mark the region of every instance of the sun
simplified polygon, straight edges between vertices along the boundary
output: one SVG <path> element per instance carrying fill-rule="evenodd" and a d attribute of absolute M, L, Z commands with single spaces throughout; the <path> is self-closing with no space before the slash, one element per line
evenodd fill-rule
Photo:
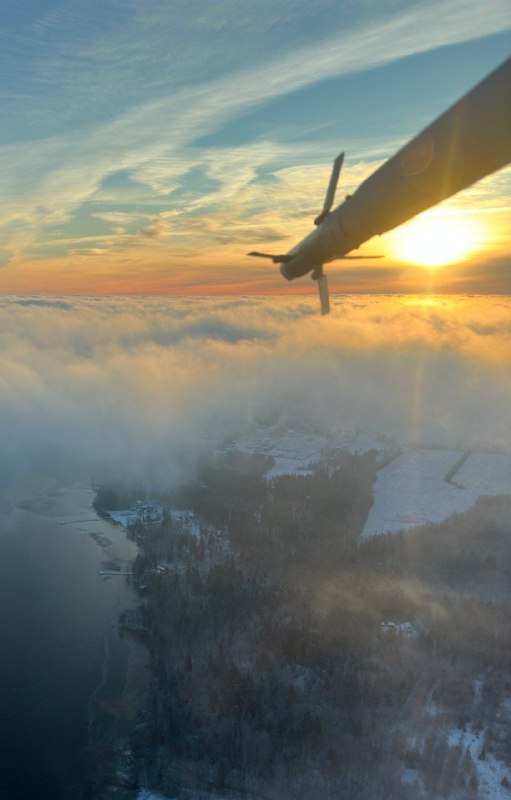
<path fill-rule="evenodd" d="M 397 231 L 393 239 L 392 245 L 393 255 L 401 261 L 407 262 L 427 267 L 432 269 L 464 260 L 479 247 L 481 240 L 481 227 L 473 218 L 468 218 L 461 215 L 430 215 L 423 216 L 414 220 Z"/>

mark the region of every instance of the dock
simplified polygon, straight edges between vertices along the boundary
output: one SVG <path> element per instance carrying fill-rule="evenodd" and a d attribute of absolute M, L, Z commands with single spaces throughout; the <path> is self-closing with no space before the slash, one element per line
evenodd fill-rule
<path fill-rule="evenodd" d="M 131 572 L 126 572 L 114 570 L 103 570 L 99 572 L 100 577 L 101 576 L 128 576 L 134 574 Z"/>

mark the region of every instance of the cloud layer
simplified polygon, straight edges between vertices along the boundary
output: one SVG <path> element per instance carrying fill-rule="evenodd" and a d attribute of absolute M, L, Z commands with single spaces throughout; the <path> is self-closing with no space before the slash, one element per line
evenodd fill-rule
<path fill-rule="evenodd" d="M 334 429 L 370 427 L 403 439 L 463 447 L 508 447 L 511 436 L 511 302 L 507 299 L 476 299 L 336 298 L 331 318 L 320 318 L 313 300 L 209 299 L 72 299 L 10 298 L 0 302 L 4 322 L 0 336 L 0 467 L 3 482 L 18 470 L 32 469 L 64 478 L 72 474 L 143 480 L 147 484 L 169 485 L 187 478 L 201 452 L 228 436 L 248 431 L 262 424 L 303 426 L 325 423 Z"/>

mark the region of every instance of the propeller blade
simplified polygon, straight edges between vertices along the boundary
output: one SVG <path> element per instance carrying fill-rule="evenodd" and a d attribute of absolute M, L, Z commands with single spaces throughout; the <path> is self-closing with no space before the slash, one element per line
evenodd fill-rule
<path fill-rule="evenodd" d="M 332 170 L 329 183 L 324 202 L 323 208 L 319 216 L 314 220 L 314 224 L 317 226 L 321 225 L 328 215 L 333 203 L 338 182 L 340 173 L 344 158 L 344 151 L 335 159 Z"/>
<path fill-rule="evenodd" d="M 249 256 L 269 259 L 273 261 L 273 263 L 286 263 L 291 260 L 292 256 L 286 255 L 285 254 L 281 255 L 276 255 L 264 253 L 256 251 L 252 251 L 246 254 Z"/>

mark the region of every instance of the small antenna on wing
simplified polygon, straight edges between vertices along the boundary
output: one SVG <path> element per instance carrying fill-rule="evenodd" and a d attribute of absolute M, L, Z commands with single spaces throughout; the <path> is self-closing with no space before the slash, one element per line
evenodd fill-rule
<path fill-rule="evenodd" d="M 328 314 L 330 310 L 329 295 L 328 282 L 327 277 L 324 273 L 322 263 L 314 269 L 311 275 L 313 280 L 317 281 L 320 299 L 321 309 L 321 314 L 324 315 Z"/>

